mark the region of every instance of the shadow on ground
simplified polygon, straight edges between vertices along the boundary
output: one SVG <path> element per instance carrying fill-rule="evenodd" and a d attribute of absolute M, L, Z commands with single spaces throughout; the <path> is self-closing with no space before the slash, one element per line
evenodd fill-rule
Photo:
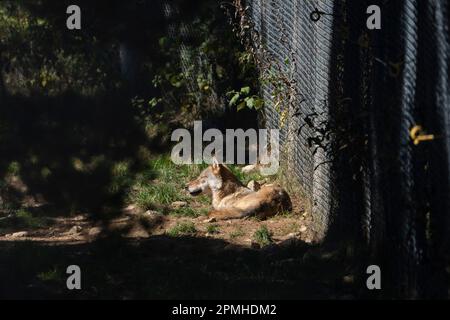
<path fill-rule="evenodd" d="M 48 204 L 45 211 L 47 215 L 52 212 L 52 207 L 59 209 L 53 215 L 64 215 L 79 211 L 93 213 L 93 219 L 111 218 L 114 214 L 108 208 L 121 207 L 127 189 L 138 172 L 142 172 L 141 166 L 149 155 L 149 146 L 154 150 L 158 150 L 137 120 L 136 112 L 131 106 L 128 98 L 120 96 L 119 92 L 105 97 L 95 98 L 87 98 L 77 95 L 66 94 L 58 97 L 50 97 L 32 100 L 19 97 L 11 97 L 5 102 L 10 106 L 0 113 L 2 120 L 0 177 L 5 182 L 1 189 L 0 198 L 12 207 L 43 205 Z M 151 172 L 146 168 L 145 174 L 151 179 Z M 162 140 L 156 136 L 155 141 Z"/>
<path fill-rule="evenodd" d="M 299 242 L 287 242 L 281 245 L 256 249 L 234 246 L 222 240 L 192 237 L 169 237 L 164 235 L 141 239 L 128 240 L 118 237 L 110 236 L 88 243 L 57 244 L 34 242 L 0 242 L 0 298 L 47 299 L 45 298 L 71 299 L 247 299 L 353 299 L 356 279 L 349 264 L 343 262 L 348 259 L 342 251 L 327 250 Z M 82 274 L 82 289 L 70 291 L 66 287 L 66 267 L 75 264 L 80 266 Z"/>

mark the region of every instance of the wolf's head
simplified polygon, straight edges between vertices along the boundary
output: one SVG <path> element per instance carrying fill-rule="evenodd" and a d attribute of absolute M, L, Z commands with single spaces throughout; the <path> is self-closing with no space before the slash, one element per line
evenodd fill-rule
<path fill-rule="evenodd" d="M 205 169 L 201 173 L 197 178 L 189 182 L 186 186 L 186 190 L 192 195 L 198 195 L 205 192 L 209 192 L 219 190 L 222 186 L 224 173 L 229 170 L 223 165 L 218 163 L 214 157 L 212 164 Z"/>

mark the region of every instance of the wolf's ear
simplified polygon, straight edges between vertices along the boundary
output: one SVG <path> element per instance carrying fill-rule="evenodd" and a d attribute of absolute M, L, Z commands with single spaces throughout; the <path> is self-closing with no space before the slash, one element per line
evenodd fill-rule
<path fill-rule="evenodd" d="M 220 167 L 220 165 L 216 157 L 214 157 L 216 156 L 212 157 L 212 168 L 216 170 L 218 170 Z"/>

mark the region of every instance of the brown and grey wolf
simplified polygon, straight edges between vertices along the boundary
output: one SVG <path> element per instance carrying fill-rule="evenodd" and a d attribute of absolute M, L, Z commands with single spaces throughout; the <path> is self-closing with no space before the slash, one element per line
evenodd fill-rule
<path fill-rule="evenodd" d="M 192 195 L 198 195 L 202 193 L 211 193 L 213 210 L 209 211 L 209 218 L 221 220 L 247 217 L 250 216 L 255 216 L 262 219 L 273 216 L 278 213 L 292 210 L 292 206 L 290 198 L 286 191 L 280 187 L 275 185 L 264 185 L 258 190 L 253 190 L 244 186 L 226 166 L 218 163 L 213 157 L 213 163 L 208 167 L 194 180 L 189 182 L 186 187 L 187 191 Z"/>

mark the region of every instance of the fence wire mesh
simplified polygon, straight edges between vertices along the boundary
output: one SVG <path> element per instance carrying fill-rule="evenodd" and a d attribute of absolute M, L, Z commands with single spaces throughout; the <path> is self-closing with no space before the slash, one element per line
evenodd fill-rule
<path fill-rule="evenodd" d="M 253 31 L 257 36 L 254 45 L 269 58 L 288 81 L 283 82 L 288 88 L 280 86 L 271 78 L 263 84 L 261 90 L 266 102 L 265 113 L 267 128 L 281 128 L 282 164 L 289 176 L 299 184 L 310 203 L 316 231 L 321 238 L 346 235 L 359 240 L 369 249 L 369 260 L 380 264 L 385 273 L 389 295 L 412 298 L 423 297 L 448 297 L 448 280 L 445 270 L 448 265 L 449 244 L 448 240 L 450 204 L 450 146 L 449 21 L 449 3 L 445 0 L 424 1 L 414 0 L 379 1 L 285 0 L 276 1 L 254 0 L 246 3 Z M 367 6 L 376 4 L 381 8 L 382 30 L 367 30 Z M 278 97 L 283 90 L 289 91 L 280 104 Z M 433 139 L 424 141 L 419 140 L 426 134 L 433 134 Z M 420 137 L 414 144 L 414 128 Z"/>

